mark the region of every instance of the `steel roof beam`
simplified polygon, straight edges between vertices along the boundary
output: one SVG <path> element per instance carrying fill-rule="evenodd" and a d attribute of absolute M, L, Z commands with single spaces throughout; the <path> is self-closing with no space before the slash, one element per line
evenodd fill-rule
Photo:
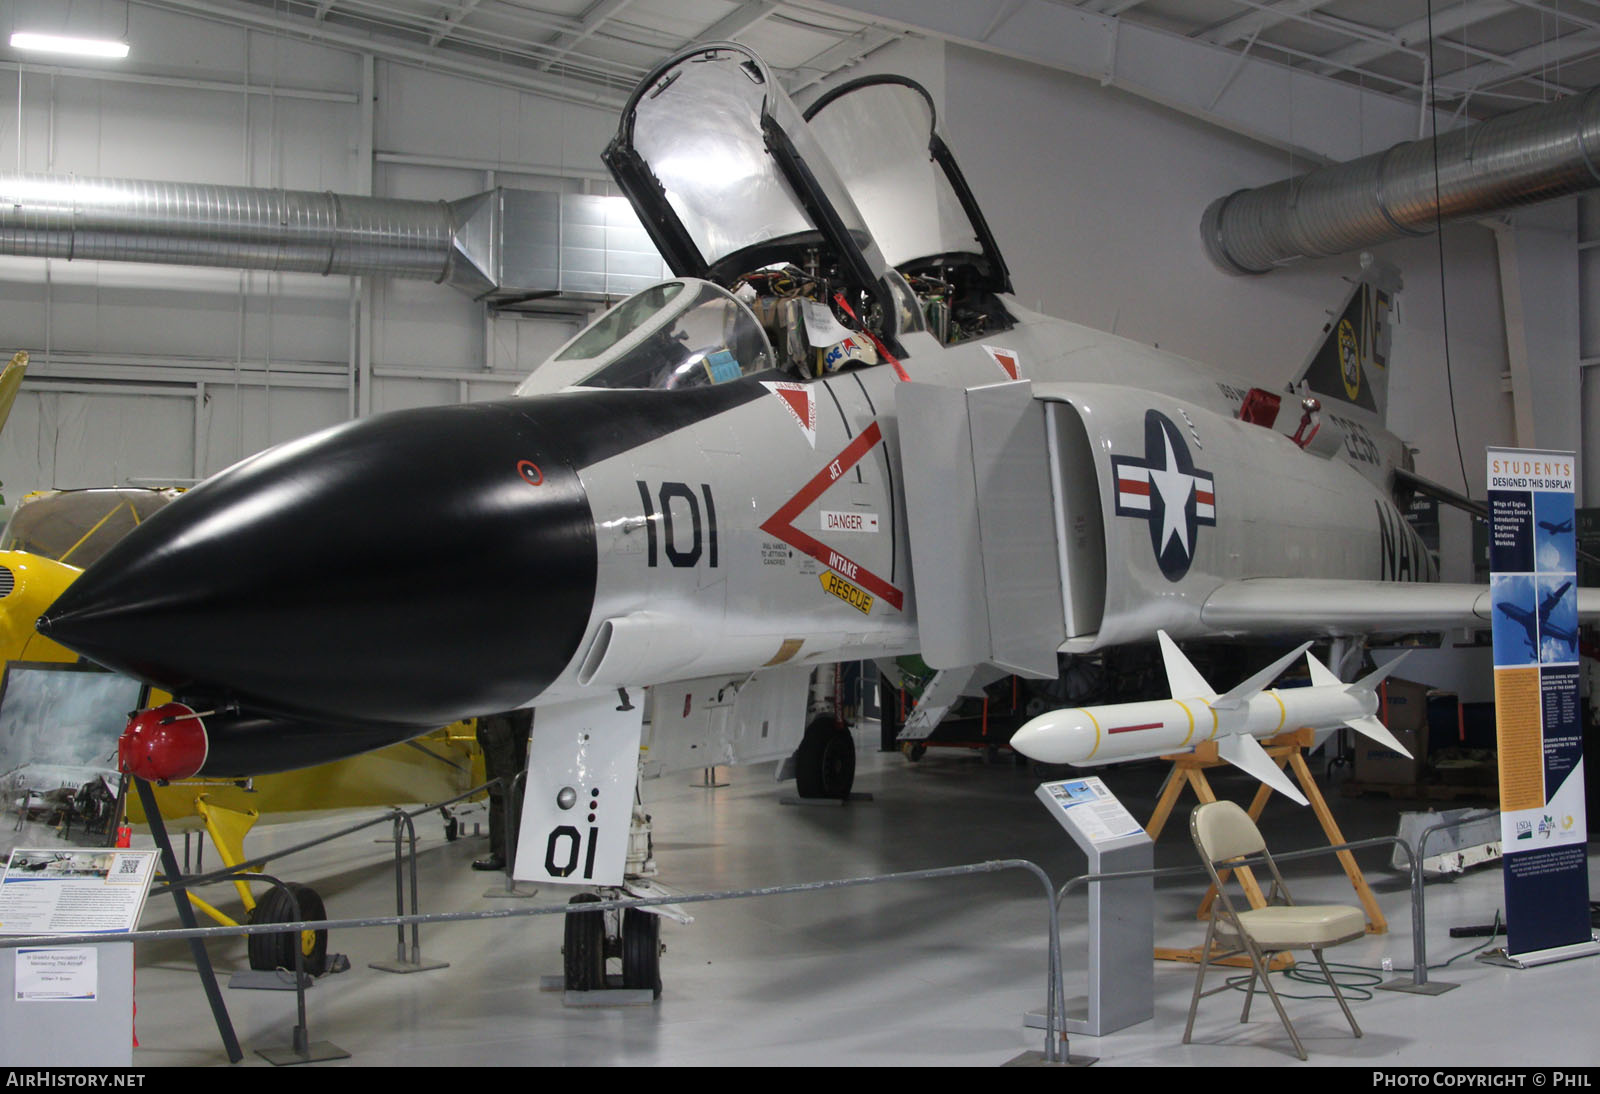
<path fill-rule="evenodd" d="M 634 0 L 599 0 L 583 13 L 575 29 L 557 35 L 550 43 L 554 55 L 537 66 L 541 71 L 546 70 L 572 52 L 575 48 L 592 35 L 608 20 L 630 5 Z"/>
<path fill-rule="evenodd" d="M 1516 5 L 1508 0 L 1467 0 L 1454 7 L 1436 12 L 1433 17 L 1431 29 L 1435 38 L 1464 29 L 1514 9 Z M 1350 44 L 1325 54 L 1326 65 L 1313 65 L 1311 69 L 1325 75 L 1337 70 L 1334 65 L 1358 66 L 1396 51 L 1378 41 L 1369 40 Z M 1403 25 L 1390 32 L 1393 38 L 1403 43 L 1417 42 L 1426 43 L 1430 28 L 1428 19 L 1422 18 Z"/>
<path fill-rule="evenodd" d="M 800 95 L 804 91 L 855 65 L 872 53 L 901 38 L 901 34 L 878 27 L 863 27 L 853 35 L 834 44 L 795 68 L 794 75 L 785 88 L 792 97 Z"/>
<path fill-rule="evenodd" d="M 775 12 L 779 5 L 771 0 L 747 0 L 733 11 L 702 31 L 685 40 L 684 45 L 699 41 L 728 41 L 736 38 Z"/>
<path fill-rule="evenodd" d="M 1297 15 L 1305 14 L 1321 7 L 1330 0 L 1282 0 L 1262 9 L 1253 10 L 1215 24 L 1196 33 L 1192 36 L 1219 45 L 1230 45 L 1235 42 L 1247 39 L 1259 32 L 1288 20 Z"/>
<path fill-rule="evenodd" d="M 1600 53 L 1600 36 L 1581 32 L 1525 48 L 1495 61 L 1482 63 L 1458 70 L 1439 82 L 1441 94 L 1470 94 L 1521 79 L 1534 79 L 1561 93 L 1571 93 L 1574 89 L 1552 83 L 1540 71 L 1556 64 L 1583 59 Z"/>
<path fill-rule="evenodd" d="M 922 33 L 950 42 L 1090 78 L 1250 138 L 1322 162 L 1348 160 L 1416 137 L 1420 103 L 1269 61 L 1228 48 L 1050 0 L 1030 0 L 982 40 L 992 21 L 992 9 L 951 0 L 817 0 L 810 7 L 899 29 Z M 1441 131 L 1451 127 L 1448 113 L 1437 117 Z"/>
<path fill-rule="evenodd" d="M 455 30 L 480 4 L 482 0 L 463 0 L 458 8 L 444 18 L 438 30 L 429 36 L 429 47 L 435 47 Z"/>
<path fill-rule="evenodd" d="M 508 87 L 562 101 L 614 109 L 627 100 L 624 91 L 595 86 L 584 88 L 536 74 L 524 66 L 507 65 L 478 56 L 428 48 L 315 20 L 225 0 L 142 0 L 146 5 L 202 17 L 237 26 L 267 31 L 358 54 L 368 54 L 393 62 L 412 65 L 499 86 Z"/>

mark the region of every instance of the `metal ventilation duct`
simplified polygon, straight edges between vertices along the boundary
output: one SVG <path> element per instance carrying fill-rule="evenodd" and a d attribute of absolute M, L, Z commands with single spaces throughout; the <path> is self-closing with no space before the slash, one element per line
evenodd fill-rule
<path fill-rule="evenodd" d="M 385 276 L 446 282 L 496 307 L 557 295 L 598 297 L 630 293 L 662 279 L 666 269 L 635 217 L 620 199 L 501 188 L 455 201 L 415 201 L 315 192 L 116 179 L 14 175 L 0 177 L 0 254 L 75 260 L 125 261 L 333 275 Z"/>
<path fill-rule="evenodd" d="M 0 178 L 0 251 L 15 255 L 53 258 L 148 262 L 325 274 L 377 274 L 444 281 L 451 269 L 452 217 L 446 203 L 406 201 L 313 192 L 133 180 L 23 175 Z"/>
<path fill-rule="evenodd" d="M 1299 258 L 1329 256 L 1435 230 L 1438 219 L 1452 221 L 1555 198 L 1600 186 L 1600 87 L 1580 95 L 1532 107 L 1428 140 L 1403 143 L 1386 151 L 1251 190 L 1241 190 L 1213 201 L 1202 216 L 1201 235 L 1209 256 L 1221 269 L 1234 274 L 1260 274 Z"/>

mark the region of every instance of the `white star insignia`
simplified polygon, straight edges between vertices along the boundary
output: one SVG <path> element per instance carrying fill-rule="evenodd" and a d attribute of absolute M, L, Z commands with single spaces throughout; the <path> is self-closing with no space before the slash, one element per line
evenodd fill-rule
<path fill-rule="evenodd" d="M 1188 500 L 1195 487 L 1195 476 L 1179 471 L 1169 435 L 1163 429 L 1162 434 L 1165 447 L 1164 467 L 1149 469 L 1150 479 L 1161 496 L 1163 504 L 1163 525 L 1159 543 L 1159 552 L 1164 553 L 1167 545 L 1173 536 L 1177 537 L 1185 557 L 1190 557 L 1191 549 L 1188 539 L 1186 513 Z"/>

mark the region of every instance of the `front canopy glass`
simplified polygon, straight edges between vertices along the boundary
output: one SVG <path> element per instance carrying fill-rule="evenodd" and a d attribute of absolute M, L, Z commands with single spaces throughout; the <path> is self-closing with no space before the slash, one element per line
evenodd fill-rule
<path fill-rule="evenodd" d="M 593 361 L 593 367 L 577 386 L 610 388 L 677 389 L 722 383 L 774 368 L 774 357 L 768 339 L 749 309 L 720 287 L 709 282 L 687 279 L 654 286 L 630 298 L 604 315 L 555 356 L 554 362 Z"/>

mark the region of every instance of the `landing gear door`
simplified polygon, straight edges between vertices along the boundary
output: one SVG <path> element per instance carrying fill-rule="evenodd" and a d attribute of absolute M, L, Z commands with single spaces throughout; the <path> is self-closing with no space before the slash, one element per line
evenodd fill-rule
<path fill-rule="evenodd" d="M 800 742 L 806 719 L 811 669 L 810 665 L 780 667 L 729 677 L 714 677 L 653 686 L 649 693 L 651 724 L 645 755 L 645 777 L 722 765 L 758 763 L 790 756 Z"/>
<path fill-rule="evenodd" d="M 536 711 L 529 751 L 529 765 L 513 875 L 518 881 L 589 886 L 622 886 L 638 769 L 644 698 L 642 689 L 606 693 L 594 699 L 542 707 Z"/>

